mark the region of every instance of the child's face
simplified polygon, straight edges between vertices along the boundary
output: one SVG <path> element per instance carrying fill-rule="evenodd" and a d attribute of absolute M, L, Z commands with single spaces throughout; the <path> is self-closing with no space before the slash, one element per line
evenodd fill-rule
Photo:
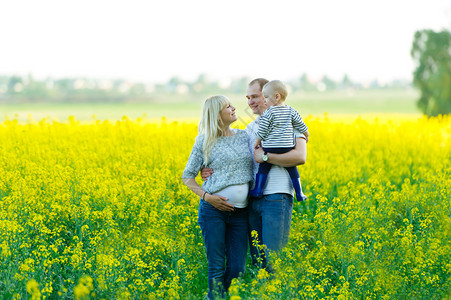
<path fill-rule="evenodd" d="M 264 89 L 263 87 L 262 93 L 265 100 L 267 106 L 272 106 L 277 104 L 276 93 L 269 87 L 265 87 Z"/>

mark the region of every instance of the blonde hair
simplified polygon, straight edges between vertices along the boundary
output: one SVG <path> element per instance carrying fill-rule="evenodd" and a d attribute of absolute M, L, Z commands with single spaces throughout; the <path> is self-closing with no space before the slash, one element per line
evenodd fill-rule
<path fill-rule="evenodd" d="M 274 81 L 270 81 L 263 86 L 263 90 L 265 88 L 269 88 L 275 93 L 276 93 L 280 94 L 282 102 L 283 101 L 287 98 L 288 92 L 287 88 L 283 82 L 279 80 L 272 80 Z"/>
<path fill-rule="evenodd" d="M 203 149 L 204 161 L 205 165 L 209 164 L 208 163 L 209 156 L 214 145 L 217 141 L 219 137 L 223 136 L 223 122 L 221 116 L 221 111 L 226 105 L 230 104 L 230 100 L 226 96 L 218 95 L 207 98 L 204 102 L 203 106 L 201 119 L 199 125 L 199 133 L 204 135 Z"/>

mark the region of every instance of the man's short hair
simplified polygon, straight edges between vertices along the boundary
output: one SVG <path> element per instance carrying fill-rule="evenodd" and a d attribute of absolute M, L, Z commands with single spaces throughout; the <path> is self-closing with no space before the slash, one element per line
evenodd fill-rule
<path fill-rule="evenodd" d="M 262 78 L 257 78 L 253 80 L 249 83 L 249 85 L 247 86 L 251 86 L 255 84 L 258 84 L 260 88 L 260 90 L 262 90 L 264 85 L 266 85 L 269 81 L 269 80 Z"/>

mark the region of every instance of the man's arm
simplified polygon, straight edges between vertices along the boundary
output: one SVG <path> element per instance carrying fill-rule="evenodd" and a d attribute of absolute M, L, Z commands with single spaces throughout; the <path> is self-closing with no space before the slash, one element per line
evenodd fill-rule
<path fill-rule="evenodd" d="M 271 153 L 267 153 L 268 158 L 267 162 L 284 167 L 290 167 L 305 164 L 307 158 L 307 154 L 306 139 L 299 137 L 301 138 L 296 138 L 296 145 L 294 149 L 286 153 L 280 154 Z M 254 158 L 256 162 L 261 163 L 263 162 L 262 157 L 264 153 L 263 148 L 259 148 L 254 151 Z"/>
<path fill-rule="evenodd" d="M 208 178 L 209 177 L 213 174 L 213 169 L 204 167 L 202 167 L 201 172 L 201 176 L 203 181 L 206 181 Z"/>

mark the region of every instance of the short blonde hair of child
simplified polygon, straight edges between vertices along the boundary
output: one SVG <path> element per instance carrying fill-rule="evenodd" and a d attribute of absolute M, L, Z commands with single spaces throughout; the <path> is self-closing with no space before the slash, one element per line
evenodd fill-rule
<path fill-rule="evenodd" d="M 272 80 L 264 85 L 263 89 L 265 89 L 270 88 L 274 93 L 275 95 L 276 93 L 280 94 L 282 102 L 283 100 L 284 102 L 288 95 L 288 91 L 287 88 L 283 82 L 279 80 Z"/>

